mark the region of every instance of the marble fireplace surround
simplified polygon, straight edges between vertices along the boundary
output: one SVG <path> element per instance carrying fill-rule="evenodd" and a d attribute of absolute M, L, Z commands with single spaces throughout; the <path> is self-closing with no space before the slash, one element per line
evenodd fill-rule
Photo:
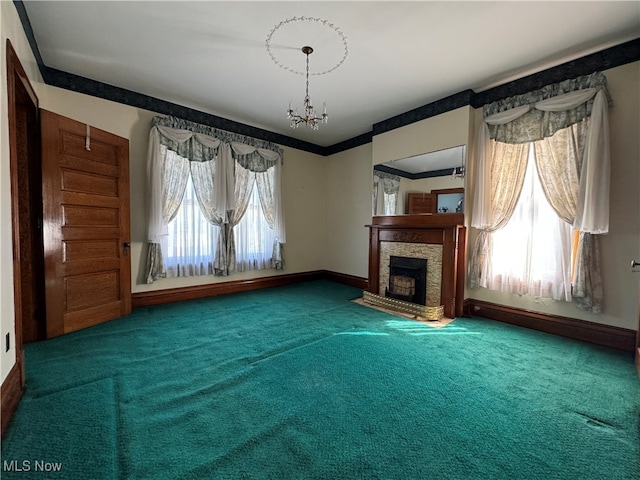
<path fill-rule="evenodd" d="M 393 255 L 427 259 L 427 306 L 444 306 L 444 316 L 452 318 L 463 314 L 466 231 L 463 214 L 428 214 L 373 217 L 371 225 L 366 225 L 370 229 L 369 256 L 369 293 L 384 296 L 385 288 L 388 284 L 389 272 L 389 257 Z"/>

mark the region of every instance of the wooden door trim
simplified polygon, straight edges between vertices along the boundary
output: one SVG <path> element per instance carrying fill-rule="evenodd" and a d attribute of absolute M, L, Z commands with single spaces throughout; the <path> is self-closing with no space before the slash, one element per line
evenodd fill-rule
<path fill-rule="evenodd" d="M 11 202 L 14 295 L 14 324 L 13 341 L 15 352 L 15 364 L 2 385 L 1 399 L 2 427 L 3 432 L 18 404 L 24 388 L 25 376 L 24 354 L 22 342 L 22 285 L 20 243 L 20 215 L 18 191 L 19 187 L 18 170 L 17 97 L 17 89 L 21 88 L 28 96 L 37 115 L 39 104 L 38 98 L 20 61 L 9 39 L 6 39 L 7 92 L 8 102 L 9 162 L 10 168 Z"/>
<path fill-rule="evenodd" d="M 6 429 L 19 403 L 23 393 L 22 372 L 22 364 L 16 363 L 11 370 L 2 384 L 0 396 L 1 396 L 1 429 L 3 438 Z"/>

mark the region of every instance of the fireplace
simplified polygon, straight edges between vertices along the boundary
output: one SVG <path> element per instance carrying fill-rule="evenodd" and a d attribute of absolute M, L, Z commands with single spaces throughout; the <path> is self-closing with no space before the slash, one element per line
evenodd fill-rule
<path fill-rule="evenodd" d="M 444 214 L 434 214 L 383 216 L 374 216 L 369 226 L 369 281 L 368 288 L 364 293 L 365 301 L 387 307 L 392 304 L 394 309 L 432 319 L 461 316 L 463 312 L 465 273 L 466 228 L 464 226 L 464 215 L 460 213 L 448 213 Z M 392 256 L 427 260 L 425 287 L 415 285 L 416 281 L 411 273 L 401 272 L 396 274 L 399 278 L 391 282 L 390 267 Z M 402 299 L 392 298 L 386 295 L 388 289 L 397 290 L 403 295 L 415 295 L 419 292 L 424 292 L 424 299 L 413 299 L 409 302 Z"/>
<path fill-rule="evenodd" d="M 389 265 L 389 283 L 385 290 L 385 296 L 421 305 L 426 305 L 427 277 L 427 259 L 411 258 L 391 255 Z"/>

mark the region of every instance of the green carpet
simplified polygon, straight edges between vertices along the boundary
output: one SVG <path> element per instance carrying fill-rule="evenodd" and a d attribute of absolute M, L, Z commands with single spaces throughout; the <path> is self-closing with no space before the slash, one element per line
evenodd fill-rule
<path fill-rule="evenodd" d="M 458 319 L 440 330 L 349 302 L 361 294 L 360 290 L 329 282 L 310 283 L 135 310 L 130 316 L 56 339 L 26 346 L 27 389 L 2 445 L 3 479 L 424 479 L 640 479 L 640 390 L 632 355 L 483 319 Z M 35 472 L 38 462 L 61 465 L 61 472 Z M 26 464 L 31 470 L 17 472 Z"/>

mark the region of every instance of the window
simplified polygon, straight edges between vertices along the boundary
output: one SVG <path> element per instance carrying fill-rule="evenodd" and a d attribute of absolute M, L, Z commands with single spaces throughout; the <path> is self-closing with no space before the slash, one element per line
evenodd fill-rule
<path fill-rule="evenodd" d="M 163 250 L 166 254 L 164 259 L 168 277 L 208 275 L 216 273 L 216 253 L 220 238 L 220 227 L 211 224 L 203 214 L 196 195 L 191 175 L 189 175 L 183 199 L 175 217 L 168 223 L 168 235 Z M 271 268 L 274 252 L 275 232 L 269 225 L 264 215 L 257 186 L 254 178 L 247 209 L 240 221 L 234 228 L 235 260 L 235 271 L 257 270 Z"/>
<path fill-rule="evenodd" d="M 235 272 L 263 268 L 284 269 L 282 245 L 287 243 L 282 198 L 282 177 L 283 151 L 277 145 L 171 117 L 154 117 L 150 135 L 147 166 L 149 203 L 148 220 L 148 251 L 145 272 L 146 283 L 151 283 L 166 276 L 215 275 L 229 275 Z"/>
<path fill-rule="evenodd" d="M 608 111 L 609 96 L 606 87 L 606 78 L 601 71 L 546 86 L 539 90 L 499 100 L 483 107 L 483 119 L 477 138 L 473 208 L 471 226 L 480 230 L 471 257 L 469 280 L 471 288 L 486 287 L 511 292 L 570 300 L 580 308 L 595 313 L 602 313 L 603 285 L 598 236 L 609 232 L 609 215 L 610 167 Z M 520 196 L 525 176 L 528 182 L 522 200 Z M 572 243 L 571 232 L 561 220 L 576 229 Z M 557 218 L 548 212 L 544 198 L 548 201 Z"/>
<path fill-rule="evenodd" d="M 165 254 L 165 264 L 168 277 L 205 275 L 214 273 L 213 264 L 215 257 L 219 228 L 207 221 L 200 208 L 195 192 L 191 175 L 189 175 L 183 199 L 175 217 L 168 225 L 168 235 L 166 239 L 166 247 L 162 247 Z"/>
<path fill-rule="evenodd" d="M 487 281 L 487 287 L 494 290 L 570 301 L 571 246 L 571 226 L 559 218 L 547 200 L 538 176 L 533 151 L 533 144 L 530 144 L 527 168 L 521 193 L 512 216 L 504 227 L 495 231 L 491 238 L 489 275 Z"/>
<path fill-rule="evenodd" d="M 397 205 L 398 192 L 390 193 L 384 192 L 384 215 L 396 215 Z"/>
<path fill-rule="evenodd" d="M 238 224 L 234 227 L 234 231 L 236 250 L 236 265 L 237 271 L 256 270 L 270 268 L 273 255 L 273 247 L 275 240 L 275 234 L 274 229 L 270 228 L 264 215 L 258 192 L 257 184 L 254 182 L 248 206 L 244 215 Z"/>

